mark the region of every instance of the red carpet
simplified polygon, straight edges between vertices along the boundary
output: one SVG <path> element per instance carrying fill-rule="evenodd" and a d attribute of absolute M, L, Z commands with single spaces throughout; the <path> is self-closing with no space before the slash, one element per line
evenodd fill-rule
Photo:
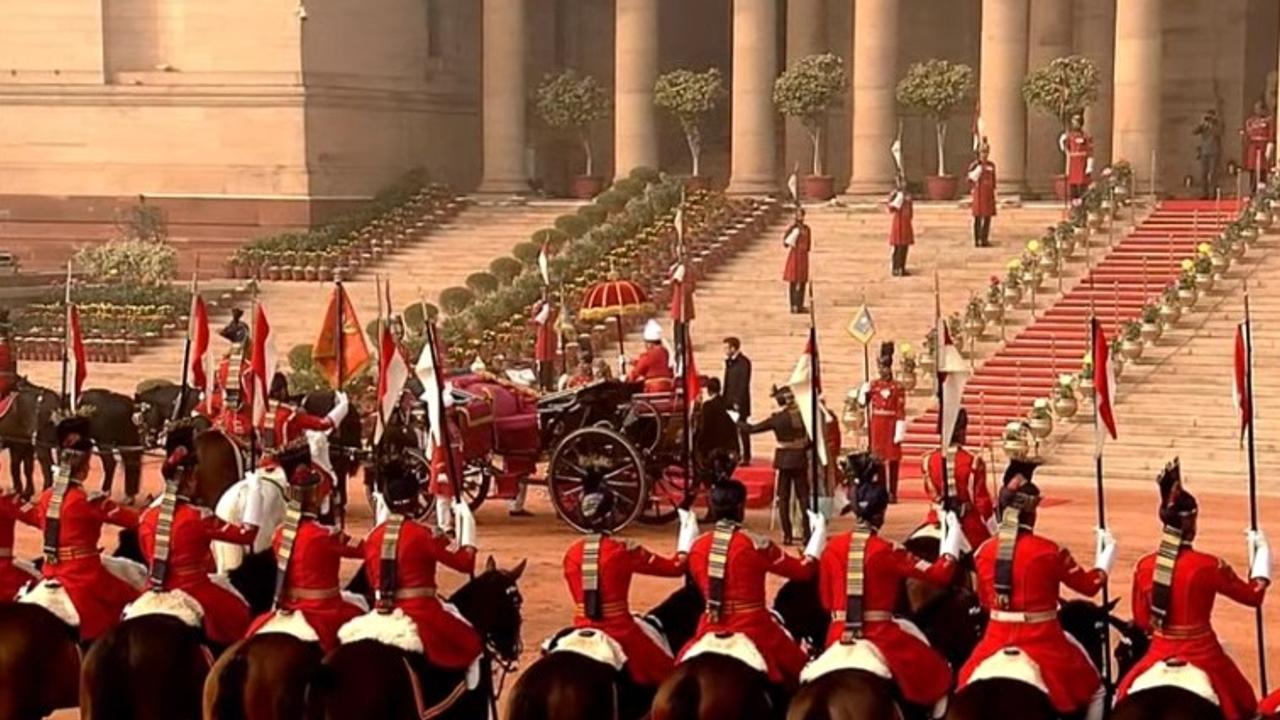
<path fill-rule="evenodd" d="M 1212 239 L 1238 212 L 1236 202 L 1190 201 L 1165 201 L 1129 235 L 1116 243 L 1089 273 L 973 373 L 965 389 L 964 404 L 970 417 L 969 446 L 999 445 L 1005 423 L 1025 416 L 1035 399 L 1048 397 L 1059 374 L 1079 372 L 1086 349 L 1087 323 L 1090 312 L 1095 313 L 1108 336 L 1114 336 L 1121 322 L 1135 318 L 1146 301 L 1156 297 L 1179 275 L 1181 261 L 1193 255 L 1197 244 Z M 904 445 L 904 458 L 918 458 L 939 445 L 936 406 L 909 422 Z M 920 477 L 919 462 L 903 462 L 903 480 Z"/>

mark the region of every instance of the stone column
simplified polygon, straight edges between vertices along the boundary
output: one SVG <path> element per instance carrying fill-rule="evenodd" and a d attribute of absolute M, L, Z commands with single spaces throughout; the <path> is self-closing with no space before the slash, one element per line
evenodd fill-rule
<path fill-rule="evenodd" d="M 1078 0 L 1075 15 L 1075 52 L 1092 60 L 1098 68 L 1100 83 L 1097 101 L 1086 110 L 1086 130 L 1093 135 L 1095 165 L 1099 170 L 1111 164 L 1114 88 L 1115 13 L 1115 0 Z"/>
<path fill-rule="evenodd" d="M 852 177 L 847 192 L 851 194 L 883 194 L 891 190 L 896 170 L 889 149 L 897 134 L 897 109 L 896 98 L 899 10 L 899 0 L 857 0 L 854 10 L 853 34 L 852 123 Z"/>
<path fill-rule="evenodd" d="M 1115 160 L 1128 160 L 1133 166 L 1137 191 L 1144 192 L 1150 187 L 1153 155 L 1159 148 L 1161 115 L 1162 43 L 1162 0 L 1117 0 L 1116 11 L 1113 155 Z M 1156 155 L 1156 185 L 1159 186 L 1159 159 Z"/>
<path fill-rule="evenodd" d="M 1019 194 L 1025 190 L 1026 107 L 1021 94 L 1021 88 L 1027 69 L 1029 0 L 983 0 L 980 63 L 980 106 L 984 127 L 991 145 L 991 158 L 997 165 L 998 193 Z"/>
<path fill-rule="evenodd" d="M 658 72 L 659 0 L 616 0 L 615 63 L 615 176 L 624 178 L 634 167 L 643 166 L 657 168 L 659 164 L 659 148 L 656 111 L 653 102 L 653 89 Z"/>
<path fill-rule="evenodd" d="M 525 164 L 527 91 L 525 58 L 527 0 L 483 0 L 482 20 L 483 36 L 482 70 L 483 124 L 483 175 L 478 191 L 484 193 L 520 193 L 528 190 Z"/>
<path fill-rule="evenodd" d="M 787 4 L 786 37 L 786 56 L 788 68 L 804 57 L 827 52 L 825 0 L 789 0 Z M 812 143 L 808 132 L 800 120 L 789 117 L 786 121 L 786 140 L 784 174 L 788 174 L 798 163 L 801 176 L 812 173 Z M 828 167 L 826 174 L 831 174 Z"/>
<path fill-rule="evenodd" d="M 732 73 L 731 170 L 728 192 L 735 194 L 759 194 L 773 192 L 777 187 L 777 160 L 776 113 L 772 101 L 772 87 L 777 74 L 777 29 L 778 17 L 776 0 L 733 0 Z"/>
<path fill-rule="evenodd" d="M 1031 0 L 1029 15 L 1029 40 L 1027 70 L 1031 72 L 1050 63 L 1055 59 L 1072 54 L 1072 6 L 1070 0 Z M 1051 192 L 1053 176 L 1064 174 L 1065 159 L 1058 146 L 1058 139 L 1062 131 L 1062 122 L 1028 107 L 1027 136 L 1027 162 L 1026 173 L 1028 186 L 1035 192 Z"/>

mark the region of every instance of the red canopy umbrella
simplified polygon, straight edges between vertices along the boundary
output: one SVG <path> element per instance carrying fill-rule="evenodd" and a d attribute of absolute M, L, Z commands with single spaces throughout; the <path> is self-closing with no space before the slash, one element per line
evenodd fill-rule
<path fill-rule="evenodd" d="M 654 313 L 654 307 L 645 290 L 638 284 L 628 279 L 611 278 L 594 284 L 586 290 L 578 314 L 579 318 L 589 322 L 595 322 L 610 317 L 617 318 L 618 345 L 621 356 L 624 352 L 622 321 L 624 317 L 646 316 Z"/>

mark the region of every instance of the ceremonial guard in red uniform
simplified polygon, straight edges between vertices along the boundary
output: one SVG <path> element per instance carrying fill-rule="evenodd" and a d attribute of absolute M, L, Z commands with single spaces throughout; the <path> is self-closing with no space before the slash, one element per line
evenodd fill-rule
<path fill-rule="evenodd" d="M 574 628 L 592 628 L 602 631 L 617 642 L 627 657 L 626 669 L 632 682 L 641 687 L 656 688 L 674 669 L 674 661 L 670 649 L 662 647 L 643 629 L 630 610 L 629 595 L 632 578 L 636 575 L 675 578 L 682 576 L 686 570 L 688 553 L 698 531 L 691 512 L 681 509 L 679 537 L 675 557 L 660 556 L 633 542 L 613 538 L 603 529 L 612 525 L 614 502 L 611 492 L 590 492 L 584 497 L 582 509 L 585 518 L 594 530 L 593 534 L 573 542 L 563 558 L 564 577 L 575 606 L 573 622 Z"/>
<path fill-rule="evenodd" d="M 846 472 L 856 483 L 851 490 L 855 526 L 852 531 L 832 536 L 824 551 L 820 562 L 819 587 L 823 605 L 833 615 L 826 639 L 827 647 L 866 640 L 875 646 L 883 657 L 905 701 L 914 705 L 935 709 L 934 717 L 941 717 L 951 684 L 952 672 L 945 658 L 925 641 L 916 628 L 904 620 L 893 617 L 908 578 L 940 586 L 950 583 L 956 569 L 960 550 L 961 533 L 954 515 L 947 512 L 940 557 L 930 564 L 878 534 L 885 520 L 888 498 L 879 463 L 868 453 L 855 453 L 846 458 Z"/>
<path fill-rule="evenodd" d="M 984 137 L 978 148 L 977 157 L 969 166 L 967 176 L 971 184 L 971 209 L 974 220 L 974 247 L 990 247 L 990 233 L 992 221 L 997 212 L 996 185 L 996 164 L 989 159 L 990 147 Z"/>
<path fill-rule="evenodd" d="M 807 286 L 809 279 L 809 255 L 812 248 L 811 229 L 805 222 L 805 212 L 803 208 L 797 207 L 794 220 L 784 235 L 784 246 L 789 250 L 784 267 L 783 278 L 789 285 L 789 297 L 790 307 L 793 314 L 804 312 Z"/>
<path fill-rule="evenodd" d="M 248 353 L 249 327 L 240 319 L 243 312 L 235 308 L 231 322 L 220 331 L 220 335 L 231 343 L 231 347 L 220 361 L 215 373 L 212 389 L 196 408 L 196 412 L 207 417 L 213 425 L 248 446 L 253 430 L 252 416 L 253 400 L 253 375 Z"/>
<path fill-rule="evenodd" d="M 198 603 L 202 612 L 205 637 L 213 646 L 226 647 L 243 637 L 251 619 L 250 609 L 245 599 L 225 585 L 215 582 L 210 576 L 213 561 L 210 545 L 214 540 L 251 547 L 257 535 L 261 512 L 261 495 L 255 492 L 248 494 L 242 524 L 231 524 L 219 518 L 209 509 L 194 504 L 197 459 L 193 426 L 183 424 L 170 429 L 166 436 L 166 459 L 161 470 L 166 482 L 166 489 L 160 503 L 143 511 L 138 528 L 140 547 L 150 567 L 150 585 L 156 591 L 183 591 Z"/>
<path fill-rule="evenodd" d="M 557 322 L 559 317 L 559 311 L 548 295 L 545 296 L 535 304 L 532 311 L 532 319 L 535 341 L 534 356 L 539 386 L 542 390 L 550 391 L 554 389 L 556 376 L 555 371 L 555 363 L 559 348 L 559 334 Z"/>
<path fill-rule="evenodd" d="M 29 582 L 39 579 L 40 575 L 33 566 L 14 558 L 15 524 L 24 514 L 32 511 L 35 506 L 16 493 L 0 493 L 0 602 L 6 602 L 15 598 L 21 588 Z"/>
<path fill-rule="evenodd" d="M 89 436 L 89 420 L 82 416 L 73 416 L 59 422 L 56 431 L 60 453 L 53 486 L 43 491 L 36 502 L 21 513 L 20 521 L 43 530 L 44 546 L 43 578 L 58 582 L 66 591 L 80 618 L 79 636 L 85 641 L 93 640 L 116 625 L 125 606 L 137 597 L 141 589 L 108 571 L 100 554 L 99 545 L 103 523 L 131 529 L 137 526 L 138 516 L 135 511 L 118 505 L 103 495 L 87 493 L 82 484 L 88 473 L 93 446 Z"/>
<path fill-rule="evenodd" d="M 825 541 L 825 519 L 809 511 L 813 532 L 803 558 L 791 557 L 770 540 L 750 533 L 741 526 L 745 513 L 746 489 L 739 481 L 728 480 L 715 484 L 709 492 L 709 503 L 717 523 L 713 531 L 702 534 L 693 544 L 689 557 L 689 572 L 706 599 L 707 607 L 693 638 L 679 654 L 683 658 L 704 635 L 718 633 L 741 633 L 751 640 L 765 660 L 770 683 L 793 688 L 808 658 L 805 652 L 772 615 L 766 605 L 766 581 L 768 574 L 806 582 L 814 578 Z"/>
<path fill-rule="evenodd" d="M 1268 112 L 1265 101 L 1260 99 L 1253 104 L 1253 115 L 1246 119 L 1242 132 L 1243 148 L 1243 168 L 1252 174 L 1252 191 L 1267 179 L 1271 159 L 1273 154 L 1276 134 L 1274 113 Z"/>
<path fill-rule="evenodd" d="M 643 331 L 643 336 L 646 346 L 644 353 L 639 356 L 627 375 L 627 382 L 644 381 L 644 393 L 671 392 L 674 388 L 674 375 L 669 352 L 662 340 L 662 328 L 658 322 L 651 319 L 646 324 Z"/>
<path fill-rule="evenodd" d="M 263 614 L 253 622 L 248 634 L 252 635 L 268 626 L 277 615 L 299 612 L 318 637 L 322 649 L 327 653 L 335 648 L 338 630 L 346 622 L 363 613 L 364 609 L 345 600 L 340 591 L 340 563 L 342 558 L 364 558 L 364 543 L 353 539 L 337 528 L 321 522 L 320 518 L 333 490 L 333 479 L 312 457 L 306 443 L 281 451 L 278 459 L 290 482 L 290 497 L 283 525 L 275 533 L 273 547 L 277 560 L 275 611 Z"/>
<path fill-rule="evenodd" d="M 465 671 L 480 657 L 483 639 L 472 626 L 439 598 L 436 573 L 438 563 L 463 574 L 474 574 L 476 557 L 475 521 L 466 503 L 456 503 L 453 512 L 459 546 L 454 550 L 447 535 L 422 523 L 419 481 L 399 460 L 389 460 L 381 464 L 380 474 L 390 515 L 370 532 L 364 542 L 365 569 L 370 585 L 375 590 L 375 611 L 379 613 L 403 612 L 416 625 L 424 653 L 433 666 L 447 670 Z"/>
<path fill-rule="evenodd" d="M 1069 197 L 1074 200 L 1082 196 L 1090 183 L 1093 170 L 1093 138 L 1083 130 L 1084 118 L 1080 113 L 1071 118 L 1069 130 L 1061 135 L 1059 140 L 1060 150 L 1066 155 L 1066 180 Z"/>
<path fill-rule="evenodd" d="M 924 522 L 929 525 L 938 525 L 938 508 L 945 505 L 959 517 L 964 536 L 968 544 L 967 551 L 975 550 L 990 537 L 995 524 L 993 502 L 988 489 L 985 464 L 982 458 L 963 447 L 966 437 L 968 420 L 967 411 L 962 408 L 958 414 L 952 437 L 951 452 L 946 457 L 947 485 L 944 489 L 943 468 L 943 454 L 937 450 L 929 452 L 923 460 L 923 476 L 926 493 L 933 503 Z"/>
<path fill-rule="evenodd" d="M 1164 529 L 1159 550 L 1140 559 L 1134 573 L 1132 604 L 1135 625 L 1152 634 L 1150 649 L 1130 670 L 1118 686 L 1118 699 L 1123 699 L 1137 680 L 1159 663 L 1176 659 L 1203 671 L 1209 678 L 1226 720 L 1244 720 L 1254 717 L 1258 699 L 1252 686 L 1220 643 L 1210 622 L 1216 597 L 1222 595 L 1251 608 L 1261 607 L 1270 579 L 1270 549 L 1264 537 L 1252 532 L 1248 543 L 1251 556 L 1250 580 L 1246 583 L 1224 560 L 1191 547 L 1197 533 L 1197 500 L 1182 487 L 1179 462 L 1175 459 L 1160 475 L 1161 504 L 1158 512 Z"/>
<path fill-rule="evenodd" d="M 867 402 L 871 409 L 871 416 L 869 430 L 869 449 L 886 467 L 890 504 L 896 503 L 902 453 L 901 444 L 904 437 L 906 425 L 906 391 L 893 377 L 894 346 L 892 342 L 883 342 L 878 360 L 879 378 L 866 386 Z"/>
<path fill-rule="evenodd" d="M 913 213 L 913 198 L 908 190 L 905 176 L 898 175 L 895 189 L 889 196 L 888 207 L 891 218 L 889 240 L 892 251 L 891 269 L 893 276 L 903 276 L 907 275 L 906 266 L 909 248 L 914 242 Z"/>
<path fill-rule="evenodd" d="M 1001 523 L 998 535 L 982 545 L 974 555 L 980 603 L 989 611 L 989 621 L 984 636 L 959 674 L 959 687 L 963 689 L 981 663 L 1010 647 L 1017 647 L 1038 667 L 1053 707 L 1067 716 L 1085 712 L 1088 720 L 1101 719 L 1105 697 L 1098 672 L 1081 646 L 1068 637 L 1057 619 L 1062 585 L 1089 598 L 1101 592 L 1115 557 L 1116 543 L 1107 530 L 1098 530 L 1097 559 L 1093 571 L 1080 567 L 1067 549 L 1034 532 L 1041 492 L 1031 479 L 1036 466 L 1030 462 L 1014 460 L 1009 465 L 1000 495 Z"/>
<path fill-rule="evenodd" d="M 305 438 L 306 431 L 330 432 L 338 427 L 345 419 L 349 411 L 349 399 L 345 392 L 334 392 L 334 406 L 330 412 L 324 416 L 314 415 L 308 412 L 289 394 L 288 381 L 283 373 L 278 372 L 273 376 L 268 397 L 272 402 L 273 424 L 273 434 L 272 441 L 266 445 L 271 448 L 281 448 Z"/>

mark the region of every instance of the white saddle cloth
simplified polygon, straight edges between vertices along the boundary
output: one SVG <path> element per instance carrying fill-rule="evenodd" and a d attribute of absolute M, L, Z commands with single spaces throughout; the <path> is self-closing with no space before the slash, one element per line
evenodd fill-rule
<path fill-rule="evenodd" d="M 123 617 L 126 620 L 144 616 L 157 615 L 172 617 L 178 619 L 189 627 L 198 628 L 203 626 L 204 611 L 200 603 L 192 595 L 177 589 L 168 591 L 146 591 L 137 599 L 125 607 Z"/>
<path fill-rule="evenodd" d="M 80 627 L 80 618 L 79 613 L 66 590 L 60 583 L 50 580 L 43 580 L 31 586 L 19 596 L 18 602 L 36 605 L 44 608 L 71 627 L 76 628 Z"/>
<path fill-rule="evenodd" d="M 544 642 L 542 648 L 545 653 L 569 652 L 578 654 L 611 667 L 616 671 L 620 671 L 629 659 L 620 644 L 613 638 L 601 630 L 586 628 L 580 628 L 550 637 Z"/>
<path fill-rule="evenodd" d="M 339 629 L 338 638 L 341 644 L 348 644 L 366 640 L 371 640 L 415 654 L 423 654 L 424 650 L 419 629 L 415 621 L 397 607 L 389 613 L 368 612 L 347 622 Z"/>
<path fill-rule="evenodd" d="M 885 679 L 893 679 L 893 674 L 882 652 L 872 641 L 861 639 L 854 643 L 836 643 L 807 665 L 801 675 L 801 683 L 808 683 L 830 673 L 845 670 L 861 670 Z M 915 624 L 905 619 L 895 617 L 894 621 L 900 629 L 928 645 L 928 640 Z"/>
<path fill-rule="evenodd" d="M 681 658 L 682 663 L 700 655 L 713 654 L 733 658 L 762 673 L 767 673 L 767 663 L 759 650 L 745 634 L 737 633 L 720 634 L 716 633 L 707 633 L 690 647 Z"/>
<path fill-rule="evenodd" d="M 1195 666 L 1184 662 L 1175 662 L 1171 664 L 1166 660 L 1157 663 L 1133 681 L 1129 690 L 1129 694 L 1160 687 L 1172 686 L 1191 692 L 1216 705 L 1220 705 L 1220 700 L 1207 673 Z"/>
<path fill-rule="evenodd" d="M 1031 685 L 1048 695 L 1048 688 L 1044 681 L 1042 671 L 1036 662 L 1017 647 L 1009 646 L 994 654 L 979 664 L 970 677 L 969 684 L 984 680 L 1003 679 L 1021 682 Z"/>
<path fill-rule="evenodd" d="M 149 572 L 145 565 L 129 559 L 103 555 L 101 561 L 104 568 L 111 574 L 139 591 L 147 588 Z"/>
<path fill-rule="evenodd" d="M 254 634 L 281 634 L 288 635 L 304 642 L 319 642 L 318 634 L 307 621 L 303 613 L 298 611 L 288 613 L 278 611 Z"/>

